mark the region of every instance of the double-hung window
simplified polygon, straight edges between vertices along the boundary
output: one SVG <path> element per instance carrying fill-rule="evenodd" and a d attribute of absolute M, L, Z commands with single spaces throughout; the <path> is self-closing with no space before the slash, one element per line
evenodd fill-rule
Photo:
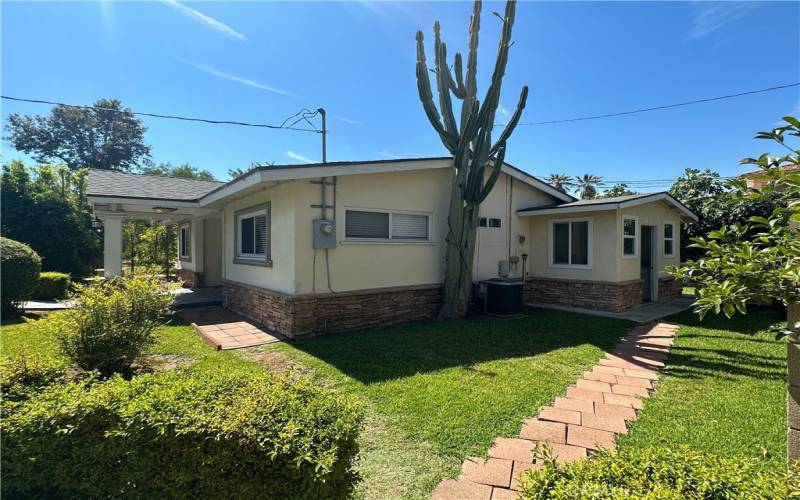
<path fill-rule="evenodd" d="M 637 257 L 638 223 L 637 218 L 632 216 L 623 216 L 623 229 L 622 233 L 623 239 L 623 257 Z"/>
<path fill-rule="evenodd" d="M 256 207 L 253 207 L 236 212 L 236 262 L 248 264 L 248 263 L 265 265 L 271 264 L 270 239 L 270 203 Z"/>
<path fill-rule="evenodd" d="M 354 241 L 376 241 L 409 242 L 420 241 L 425 242 L 430 240 L 430 216 L 426 214 L 418 214 L 368 210 L 355 210 L 347 209 L 345 215 L 345 238 Z"/>
<path fill-rule="evenodd" d="M 591 267 L 592 255 L 592 220 L 552 221 L 550 226 L 551 244 L 551 265 L 560 266 Z"/>
<path fill-rule="evenodd" d="M 502 225 L 502 218 L 484 217 L 480 217 L 479 220 L 478 227 L 489 228 L 500 228 Z"/>
<path fill-rule="evenodd" d="M 187 261 L 191 259 L 191 243 L 190 224 L 186 223 L 179 226 L 179 256 L 181 260 L 185 260 Z"/>
<path fill-rule="evenodd" d="M 675 238 L 676 224 L 673 222 L 664 222 L 664 231 L 663 235 L 664 243 L 664 257 L 674 257 L 675 253 Z"/>

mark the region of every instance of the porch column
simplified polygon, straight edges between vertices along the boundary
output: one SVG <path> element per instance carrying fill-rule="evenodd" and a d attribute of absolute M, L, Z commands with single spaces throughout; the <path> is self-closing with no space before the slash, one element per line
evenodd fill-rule
<path fill-rule="evenodd" d="M 104 277 L 109 278 L 122 275 L 122 227 L 123 217 L 107 216 L 103 218 L 104 238 Z"/>

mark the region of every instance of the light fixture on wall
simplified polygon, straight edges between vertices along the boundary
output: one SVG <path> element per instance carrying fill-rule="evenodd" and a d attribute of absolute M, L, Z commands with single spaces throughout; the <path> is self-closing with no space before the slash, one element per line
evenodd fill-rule
<path fill-rule="evenodd" d="M 176 211 L 178 209 L 175 207 L 168 207 L 156 206 L 151 209 L 158 213 L 171 213 Z"/>

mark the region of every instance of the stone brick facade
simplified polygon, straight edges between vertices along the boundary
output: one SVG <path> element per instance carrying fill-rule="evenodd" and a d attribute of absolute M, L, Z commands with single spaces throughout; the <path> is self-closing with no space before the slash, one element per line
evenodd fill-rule
<path fill-rule="evenodd" d="M 668 277 L 660 277 L 658 283 L 658 302 L 664 303 L 666 302 L 670 302 L 679 298 L 682 296 L 683 283 L 670 276 Z"/>
<path fill-rule="evenodd" d="M 201 273 L 186 269 L 177 269 L 177 275 L 180 281 L 184 283 L 186 287 L 192 288 L 203 287 L 204 285 L 204 277 L 203 273 Z"/>
<path fill-rule="evenodd" d="M 525 284 L 525 303 L 540 303 L 613 312 L 622 312 L 639 306 L 642 301 L 642 280 L 634 280 L 616 283 L 612 282 L 605 282 L 529 277 Z"/>
<path fill-rule="evenodd" d="M 415 320 L 436 317 L 444 299 L 442 285 L 428 285 L 408 287 L 396 287 L 330 294 L 302 295 L 295 296 L 227 280 L 223 282 L 223 302 L 224 306 L 274 331 L 292 338 L 297 337 L 390 325 Z"/>

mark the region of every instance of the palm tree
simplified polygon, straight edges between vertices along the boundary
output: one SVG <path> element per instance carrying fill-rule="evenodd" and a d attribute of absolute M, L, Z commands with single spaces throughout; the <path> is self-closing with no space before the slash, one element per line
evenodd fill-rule
<path fill-rule="evenodd" d="M 547 183 L 559 190 L 566 193 L 574 188 L 576 184 L 575 183 L 574 178 L 566 174 L 553 173 L 555 174 L 551 174 L 545 179 Z"/>
<path fill-rule="evenodd" d="M 580 199 L 594 199 L 597 194 L 597 185 L 602 183 L 602 177 L 592 174 L 586 174 L 575 178 L 577 188 L 580 192 Z"/>

